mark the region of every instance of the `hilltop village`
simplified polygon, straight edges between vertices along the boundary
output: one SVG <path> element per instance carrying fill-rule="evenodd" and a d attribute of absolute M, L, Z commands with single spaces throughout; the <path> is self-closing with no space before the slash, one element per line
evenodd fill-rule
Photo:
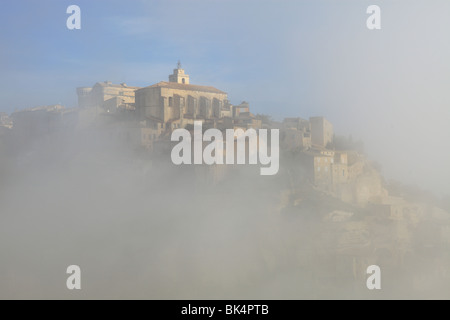
<path fill-rule="evenodd" d="M 0 154 L 16 151 L 15 145 L 25 150 L 32 140 L 48 136 L 63 136 L 66 132 L 82 133 L 89 139 L 101 138 L 105 141 L 121 144 L 145 154 L 167 154 L 173 144 L 170 140 L 171 132 L 178 128 L 193 129 L 194 121 L 201 121 L 204 129 L 216 128 L 222 131 L 229 129 L 280 129 L 280 173 L 288 182 L 274 191 L 277 200 L 273 208 L 273 213 L 286 214 L 314 211 L 320 221 L 319 238 L 316 243 L 321 249 L 314 253 L 313 260 L 328 259 L 325 264 L 331 268 L 318 271 L 317 277 L 339 282 L 342 278 L 341 269 L 349 279 L 365 279 L 365 266 L 372 263 L 386 263 L 393 277 L 411 261 L 425 265 L 435 271 L 436 280 L 449 278 L 450 272 L 447 255 L 434 254 L 431 260 L 425 259 L 421 252 L 426 245 L 428 251 L 439 252 L 450 245 L 450 220 L 447 212 L 429 204 L 390 194 L 386 184 L 378 169 L 354 143 L 340 141 L 335 135 L 332 123 L 320 116 L 308 118 L 287 118 L 280 122 L 274 121 L 267 116 L 252 113 L 248 102 L 233 104 L 228 100 L 227 93 L 211 86 L 191 84 L 189 76 L 179 63 L 167 80 L 145 87 L 133 87 L 123 83 L 99 82 L 90 87 L 77 88 L 78 108 L 66 108 L 61 105 L 44 106 L 17 111 L 9 115 L 0 112 Z M 237 166 L 214 165 L 197 168 L 197 176 L 216 186 L 225 181 Z M 415 276 L 412 288 L 422 285 L 425 275 Z M 274 258 L 263 253 L 263 258 L 269 266 Z"/>
<path fill-rule="evenodd" d="M 179 128 L 193 128 L 194 121 L 202 121 L 203 129 L 216 128 L 220 130 L 233 129 L 272 129 L 276 128 L 280 130 L 280 148 L 285 152 L 299 152 L 299 163 L 305 168 L 307 178 L 317 189 L 330 194 L 346 202 L 363 206 L 374 203 L 384 206 L 399 205 L 400 200 L 389 197 L 383 187 L 382 178 L 362 153 L 355 150 L 342 150 L 334 142 L 333 125 L 323 117 L 312 117 L 308 120 L 300 118 L 287 118 L 280 122 L 270 120 L 267 116 L 255 115 L 251 112 L 249 103 L 231 104 L 225 92 L 211 86 L 190 84 L 190 79 L 179 63 L 167 80 L 144 88 L 128 86 L 124 83 L 98 82 L 94 86 L 77 88 L 78 107 L 69 109 L 61 105 L 43 106 L 17 111 L 9 115 L 0 113 L 0 133 L 4 138 L 10 136 L 18 143 L 26 145 L 28 140 L 47 135 L 58 134 L 63 131 L 97 129 L 110 139 L 127 145 L 131 147 L 156 152 L 166 149 L 170 144 L 170 135 L 173 130 Z M 217 183 L 221 176 L 213 176 Z"/>

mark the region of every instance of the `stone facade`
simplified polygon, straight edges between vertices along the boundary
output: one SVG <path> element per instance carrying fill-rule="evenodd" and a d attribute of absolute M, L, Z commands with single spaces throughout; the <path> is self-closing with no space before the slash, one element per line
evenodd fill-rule
<path fill-rule="evenodd" d="M 200 119 L 219 118 L 222 107 L 227 100 L 227 94 L 213 87 L 202 86 L 169 82 L 162 82 L 136 91 L 136 107 L 141 118 L 157 118 L 164 122 L 179 119 Z"/>
<path fill-rule="evenodd" d="M 116 110 L 111 106 L 116 106 L 116 109 L 123 105 L 125 108 L 130 105 L 134 104 L 135 100 L 135 91 L 140 88 L 127 86 L 125 83 L 117 84 L 107 81 L 97 83 L 92 87 L 83 87 L 77 88 L 78 102 L 78 108 L 100 108 L 102 109 L 99 111 L 112 112 Z M 110 99 L 116 99 L 111 101 Z"/>
<path fill-rule="evenodd" d="M 289 150 L 296 149 L 310 149 L 312 145 L 311 142 L 311 127 L 309 121 L 301 118 L 285 118 L 282 124 L 281 139 L 280 143 L 282 147 Z"/>
<path fill-rule="evenodd" d="M 236 128 L 261 128 L 261 120 L 257 119 L 254 115 L 250 113 L 248 102 L 243 102 L 239 105 L 234 106 L 230 104 L 227 98 L 227 93 L 211 86 L 196 85 L 190 84 L 189 77 L 178 64 L 178 68 L 174 70 L 173 74 L 169 76 L 169 82 L 163 81 L 147 87 L 136 90 L 135 101 L 137 115 L 139 119 L 149 121 L 148 125 L 152 127 L 159 126 L 164 130 L 169 131 L 179 128 L 185 128 L 189 125 L 193 125 L 194 121 L 202 121 L 205 127 L 213 127 L 221 129 Z"/>
<path fill-rule="evenodd" d="M 175 82 L 160 82 L 156 84 L 136 91 L 136 106 L 140 117 L 149 117 L 159 119 L 164 122 L 179 119 L 201 119 L 220 118 L 223 107 L 228 103 L 227 97 L 226 93 L 214 87 L 186 84 Z"/>
<path fill-rule="evenodd" d="M 327 120 L 323 117 L 311 117 L 310 119 L 312 138 L 312 144 L 318 146 L 327 147 L 328 144 L 333 142 L 333 125 Z"/>
<path fill-rule="evenodd" d="M 189 75 L 185 74 L 185 73 L 184 69 L 181 68 L 181 64 L 182 63 L 178 62 L 177 68 L 173 70 L 173 74 L 171 75 L 169 75 L 169 82 L 179 83 L 184 84 L 189 84 Z"/>
<path fill-rule="evenodd" d="M 318 189 L 336 197 L 345 202 L 364 207 L 382 197 L 386 196 L 387 192 L 384 188 L 381 176 L 368 162 L 365 157 L 354 151 L 343 151 L 314 147 L 302 152 L 304 160 L 302 164 L 307 167 L 309 172 L 308 176 L 316 187 Z"/>

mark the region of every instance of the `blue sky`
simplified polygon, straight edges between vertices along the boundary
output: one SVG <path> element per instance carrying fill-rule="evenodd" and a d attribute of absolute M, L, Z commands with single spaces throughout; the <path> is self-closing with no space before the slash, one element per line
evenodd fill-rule
<path fill-rule="evenodd" d="M 254 113 L 268 113 L 278 119 L 288 116 L 303 116 L 324 115 L 334 123 L 336 132 L 363 139 L 370 156 L 381 163 L 386 176 L 419 184 L 439 192 L 447 189 L 450 173 L 449 166 L 428 166 L 431 155 L 441 163 L 449 163 L 450 75 L 450 1 L 446 0 L 371 0 L 299 0 L 291 1 L 259 0 L 181 0 L 177 1 L 109 0 L 84 1 L 42 0 L 3 1 L 0 11 L 0 111 L 10 112 L 19 109 L 42 105 L 61 103 L 68 107 L 76 106 L 76 86 L 92 86 L 97 81 L 125 82 L 130 85 L 145 86 L 166 80 L 179 58 L 194 84 L 212 85 L 227 92 L 232 103 L 248 100 Z M 372 4 L 380 5 L 382 12 L 382 30 L 371 31 L 366 28 L 366 8 Z M 82 12 L 82 29 L 71 31 L 66 28 L 66 8 L 73 3 L 79 5 Z"/>
<path fill-rule="evenodd" d="M 337 26 L 348 28 L 347 18 L 340 19 L 340 15 L 353 13 L 356 9 L 348 4 L 338 5 L 332 2 L 294 1 L 188 1 L 120 1 L 114 0 L 82 1 L 41 0 L 37 1 L 10 1 L 4 4 L 0 14 L 1 39 L 4 46 L 1 52 L 2 86 L 6 91 L 0 105 L 0 109 L 6 111 L 43 104 L 62 103 L 68 106 L 76 106 L 75 87 L 89 85 L 101 80 L 108 80 L 142 86 L 165 80 L 179 58 L 194 83 L 213 85 L 228 92 L 233 102 L 238 103 L 242 100 L 249 100 L 259 112 L 272 112 L 272 103 L 276 103 L 293 89 L 308 100 L 309 83 L 317 63 L 315 50 L 330 50 L 336 33 L 332 30 Z M 66 27 L 66 7 L 71 4 L 79 5 L 82 12 L 82 30 L 69 31 Z M 290 113 L 294 114 L 299 103 L 285 99 L 283 109 L 278 112 L 280 117 Z M 365 26 L 365 5 L 356 5 L 359 10 L 359 28 Z"/>

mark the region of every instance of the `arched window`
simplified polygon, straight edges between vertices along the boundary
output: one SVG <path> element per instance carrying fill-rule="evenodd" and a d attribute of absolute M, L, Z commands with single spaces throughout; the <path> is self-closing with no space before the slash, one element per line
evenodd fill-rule
<path fill-rule="evenodd" d="M 182 78 L 182 83 L 185 84 L 185 78 Z"/>

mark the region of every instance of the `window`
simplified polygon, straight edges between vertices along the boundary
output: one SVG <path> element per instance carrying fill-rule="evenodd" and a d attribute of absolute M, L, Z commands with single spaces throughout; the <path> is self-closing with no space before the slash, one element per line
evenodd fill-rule
<path fill-rule="evenodd" d="M 345 176 L 345 170 L 342 170 L 342 174 L 344 178 Z"/>
<path fill-rule="evenodd" d="M 185 78 L 182 78 L 182 83 L 185 84 Z"/>
<path fill-rule="evenodd" d="M 320 172 L 320 167 L 319 168 L 318 166 L 317 171 Z"/>
<path fill-rule="evenodd" d="M 325 172 L 328 172 L 328 167 L 325 167 Z"/>
<path fill-rule="evenodd" d="M 169 97 L 169 106 L 172 107 L 173 105 L 173 97 Z"/>

